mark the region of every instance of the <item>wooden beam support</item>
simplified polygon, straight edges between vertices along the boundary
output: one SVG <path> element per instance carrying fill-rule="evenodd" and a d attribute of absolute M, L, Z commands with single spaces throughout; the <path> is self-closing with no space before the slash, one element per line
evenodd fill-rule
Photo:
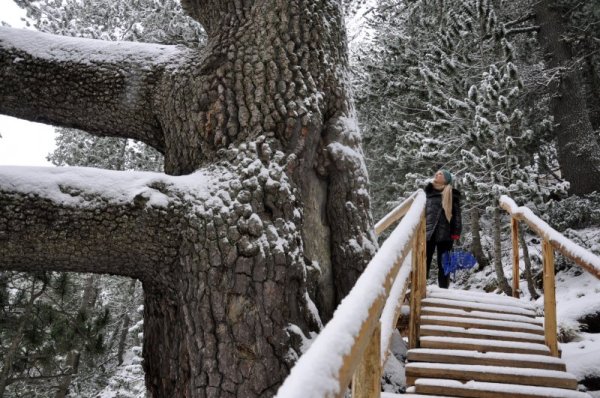
<path fill-rule="evenodd" d="M 544 239 L 542 244 L 543 260 L 543 277 L 544 299 L 544 320 L 545 338 L 546 344 L 549 348 L 552 355 L 558 357 L 559 355 L 557 337 L 557 322 L 556 309 L 555 286 L 554 251 L 554 250 L 549 240 Z"/>
<path fill-rule="evenodd" d="M 415 348 L 419 347 L 419 326 L 421 311 L 421 300 L 426 296 L 426 262 L 425 241 L 426 237 L 425 222 L 425 215 L 423 211 L 416 238 L 413 243 L 412 256 L 411 290 L 410 299 L 409 341 L 409 349 Z"/>
<path fill-rule="evenodd" d="M 518 298 L 520 293 L 519 290 L 520 273 L 519 266 L 519 242 L 518 238 L 519 230 L 518 221 L 515 217 L 511 217 L 511 227 L 512 249 L 513 271 L 513 278 L 512 285 L 513 297 Z"/>
<path fill-rule="evenodd" d="M 381 381 L 382 369 L 380 357 L 380 352 L 381 324 L 378 322 L 370 341 L 353 375 L 352 388 L 352 398 L 379 398 L 381 393 Z"/>

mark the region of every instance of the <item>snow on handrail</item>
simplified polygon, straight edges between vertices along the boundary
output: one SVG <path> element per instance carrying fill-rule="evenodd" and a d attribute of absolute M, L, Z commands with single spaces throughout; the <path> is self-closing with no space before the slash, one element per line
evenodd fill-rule
<path fill-rule="evenodd" d="M 537 216 L 528 208 L 523 206 L 520 207 L 509 197 L 503 194 L 500 199 L 500 206 L 510 214 L 517 219 L 525 221 L 534 231 L 544 239 L 550 242 L 551 245 L 565 256 L 571 259 L 580 266 L 595 276 L 600 279 L 600 257 L 575 243 L 551 227 Z"/>
<path fill-rule="evenodd" d="M 413 240 L 416 236 L 424 213 L 426 199 L 423 191 L 419 190 L 413 196 L 412 204 L 401 221 L 375 255 L 348 295 L 344 298 L 336 310 L 333 317 L 320 333 L 310 347 L 299 359 L 278 391 L 276 398 L 318 398 L 343 396 L 355 369 L 379 321 L 386 300 L 396 279 L 408 278 L 409 272 L 399 270 L 406 267 L 405 259 L 412 248 Z M 404 281 L 400 280 L 397 285 L 405 285 Z"/>

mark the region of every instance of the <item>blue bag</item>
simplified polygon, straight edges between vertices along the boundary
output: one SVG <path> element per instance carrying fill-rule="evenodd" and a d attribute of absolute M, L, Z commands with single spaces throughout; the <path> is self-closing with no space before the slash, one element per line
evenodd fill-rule
<path fill-rule="evenodd" d="M 453 250 L 443 254 L 442 259 L 442 264 L 445 276 L 455 272 L 460 269 L 469 269 L 473 267 L 477 262 L 474 256 L 469 252 L 458 250 Z"/>

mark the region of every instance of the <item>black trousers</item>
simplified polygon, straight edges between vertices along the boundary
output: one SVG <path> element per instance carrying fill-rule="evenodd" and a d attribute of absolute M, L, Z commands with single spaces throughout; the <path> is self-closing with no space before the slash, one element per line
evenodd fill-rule
<path fill-rule="evenodd" d="M 430 268 L 433 257 L 434 252 L 437 247 L 438 278 L 438 286 L 441 288 L 448 288 L 450 279 L 449 275 L 444 275 L 442 259 L 443 254 L 451 250 L 453 246 L 453 241 L 447 241 L 437 242 L 433 239 L 426 242 L 427 266 L 427 275 L 429 275 Z"/>

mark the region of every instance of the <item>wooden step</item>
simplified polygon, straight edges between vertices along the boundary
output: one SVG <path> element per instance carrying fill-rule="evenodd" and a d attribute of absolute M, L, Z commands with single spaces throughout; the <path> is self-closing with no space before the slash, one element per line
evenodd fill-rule
<path fill-rule="evenodd" d="M 528 342 L 533 343 L 544 344 L 545 342 L 544 336 L 537 334 L 517 332 L 492 330 L 488 329 L 481 329 L 432 325 L 420 325 L 420 336 L 438 336 L 457 337 L 494 340 Z"/>
<path fill-rule="evenodd" d="M 449 300 L 467 301 L 479 303 L 490 304 L 505 305 L 514 307 L 518 307 L 535 312 L 535 307 L 532 303 L 511 297 L 501 295 L 479 292 L 465 290 L 445 289 L 441 289 L 432 286 L 428 290 L 427 297 L 438 298 Z"/>
<path fill-rule="evenodd" d="M 410 388 L 406 390 L 406 393 L 402 394 L 401 394 L 382 392 L 381 393 L 380 397 L 383 398 L 455 398 L 445 395 L 429 395 L 417 394 L 413 392 L 409 392 Z"/>
<path fill-rule="evenodd" d="M 562 371 L 566 371 L 566 365 L 560 358 L 544 355 L 520 354 L 497 352 L 488 352 L 484 353 L 473 351 L 419 348 L 408 350 L 407 355 L 408 362 L 422 362 L 449 363 L 471 365 L 502 366 L 508 366 L 520 368 L 532 368 Z"/>
<path fill-rule="evenodd" d="M 544 329 L 540 326 L 527 323 L 504 321 L 499 321 L 487 319 L 475 319 L 473 318 L 463 319 L 455 317 L 435 316 L 421 316 L 420 321 L 420 325 L 428 325 L 449 326 L 466 328 L 485 329 L 498 330 L 516 332 L 528 333 L 540 335 L 544 335 Z"/>
<path fill-rule="evenodd" d="M 460 300 L 449 300 L 442 298 L 428 297 L 422 300 L 422 306 L 436 307 L 461 309 L 465 311 L 483 311 L 495 313 L 513 314 L 535 318 L 537 314 L 532 310 L 527 309 L 515 306 L 501 305 L 496 304 L 482 303 Z"/>
<path fill-rule="evenodd" d="M 438 316 L 445 316 L 467 318 L 492 319 L 497 320 L 502 320 L 529 323 L 541 326 L 543 326 L 543 318 L 534 318 L 526 316 L 511 314 L 492 313 L 484 311 L 475 311 L 450 308 L 423 306 L 421 309 L 421 315 Z"/>
<path fill-rule="evenodd" d="M 498 352 L 543 355 L 551 355 L 547 346 L 542 344 L 514 342 L 495 341 L 491 340 L 447 337 L 430 336 L 420 337 L 420 345 L 422 348 L 445 349 L 468 350 L 480 352 Z"/>
<path fill-rule="evenodd" d="M 467 382 L 472 380 L 483 382 L 516 384 L 534 386 L 550 387 L 575 390 L 577 387 L 577 379 L 571 374 L 566 372 L 542 369 L 522 368 L 517 368 L 498 366 L 465 365 L 459 364 L 436 363 L 412 362 L 405 365 L 407 385 L 414 385 L 415 380 L 419 378 L 436 378 L 449 379 Z"/>
<path fill-rule="evenodd" d="M 528 386 L 511 384 L 493 383 L 470 381 L 466 383 L 454 380 L 440 379 L 417 379 L 414 391 L 418 394 L 444 394 L 456 397 L 479 398 L 485 397 L 486 398 L 591 398 L 589 394 L 577 391 L 571 390 L 547 387 Z"/>

